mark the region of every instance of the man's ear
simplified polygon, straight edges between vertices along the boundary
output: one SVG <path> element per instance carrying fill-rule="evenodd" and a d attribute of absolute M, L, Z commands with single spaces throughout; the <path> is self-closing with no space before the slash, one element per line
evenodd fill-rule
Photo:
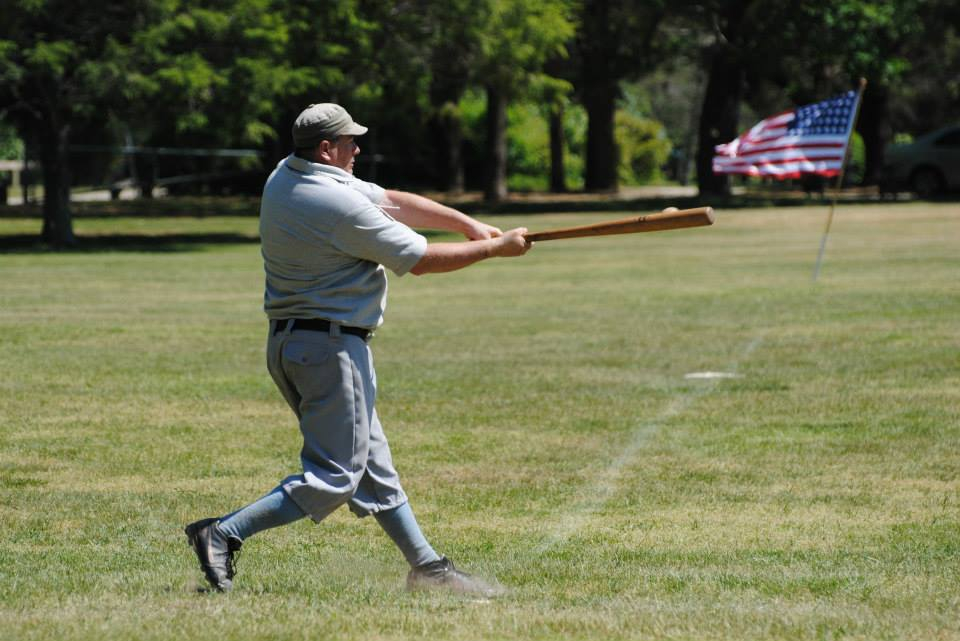
<path fill-rule="evenodd" d="M 330 150 L 332 146 L 331 142 L 327 140 L 322 140 L 315 149 L 314 153 L 315 157 L 319 160 L 330 160 Z"/>

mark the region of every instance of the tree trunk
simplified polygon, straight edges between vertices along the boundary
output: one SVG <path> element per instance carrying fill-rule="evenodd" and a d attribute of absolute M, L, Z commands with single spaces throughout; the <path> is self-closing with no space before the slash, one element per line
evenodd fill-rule
<path fill-rule="evenodd" d="M 153 199 L 156 177 L 156 170 L 157 156 L 151 153 L 138 153 L 134 157 L 134 161 L 136 165 L 137 180 L 141 198 L 149 199 Z"/>
<path fill-rule="evenodd" d="M 61 124 L 52 117 L 40 134 L 40 151 L 43 170 L 44 193 L 43 206 L 43 222 L 42 237 L 44 241 L 55 247 L 59 248 L 75 246 L 77 242 L 72 228 L 72 213 L 70 207 L 70 177 L 67 150 L 70 128 L 68 124 Z"/>
<path fill-rule="evenodd" d="M 888 120 L 889 91 L 887 87 L 872 84 L 867 86 L 863 94 L 857 128 L 863 140 L 865 151 L 865 167 L 861 185 L 873 185 L 878 183 L 883 165 L 886 137 L 885 124 Z"/>
<path fill-rule="evenodd" d="M 36 147 L 34 134 L 28 133 L 23 133 L 24 149 L 24 167 L 20 177 L 20 183 L 22 196 L 24 205 L 30 205 L 34 199 L 33 196 L 33 188 L 35 181 L 34 171 L 30 168 L 35 165 L 36 156 L 35 151 Z"/>
<path fill-rule="evenodd" d="M 549 108 L 549 134 L 550 156 L 550 191 L 556 193 L 565 193 L 567 189 L 565 179 L 564 152 L 563 109 L 562 105 L 554 105 Z"/>
<path fill-rule="evenodd" d="M 722 46 L 716 52 L 710 65 L 706 89 L 699 124 L 699 145 L 697 153 L 697 180 L 700 195 L 728 195 L 730 191 L 728 176 L 723 174 L 713 174 L 712 161 L 715 154 L 714 146 L 734 140 L 738 134 L 739 107 L 743 83 L 744 71 L 735 53 L 730 47 Z"/>
<path fill-rule="evenodd" d="M 619 95 L 619 80 L 624 74 L 622 55 L 618 49 L 621 38 L 626 36 L 618 31 L 615 14 L 619 3 L 606 0 L 588 0 L 583 4 L 581 33 L 578 46 L 581 54 L 580 89 L 582 103 L 588 116 L 585 157 L 584 186 L 587 191 L 598 192 L 612 192 L 618 189 L 618 176 L 619 154 L 615 137 L 615 116 L 616 100 Z"/>
<path fill-rule="evenodd" d="M 600 82 L 594 83 L 585 90 L 584 103 L 588 116 L 585 166 L 585 190 L 595 192 L 615 192 L 618 187 L 618 149 L 615 137 L 615 107 L 618 90 L 616 79 L 610 78 L 599 78 Z"/>
<path fill-rule="evenodd" d="M 446 192 L 456 194 L 462 193 L 464 189 L 464 172 L 462 148 L 463 142 L 462 120 L 456 104 L 448 102 L 439 107 L 437 113 L 433 118 L 437 144 L 439 151 L 437 173 L 440 189 Z"/>
<path fill-rule="evenodd" d="M 507 193 L 506 175 L 507 151 L 506 128 L 506 110 L 507 102 L 505 94 L 496 88 L 488 86 L 486 91 L 487 95 L 486 131 L 487 135 L 486 172 L 484 191 L 484 196 L 487 201 L 496 202 L 506 197 Z"/>

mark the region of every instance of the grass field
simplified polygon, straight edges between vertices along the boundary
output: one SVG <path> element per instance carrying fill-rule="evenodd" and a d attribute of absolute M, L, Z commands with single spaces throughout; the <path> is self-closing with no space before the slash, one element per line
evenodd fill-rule
<path fill-rule="evenodd" d="M 319 526 L 305 521 L 248 540 L 233 594 L 197 594 L 201 576 L 180 529 L 184 523 L 246 504 L 298 468 L 297 427 L 263 366 L 262 267 L 256 242 L 203 242 L 255 236 L 255 218 L 78 219 L 78 234 L 178 234 L 172 239 L 102 251 L 55 253 L 20 251 L 0 256 L 0 638 L 5 639 L 960 639 L 960 205 L 900 204 L 840 207 L 818 284 L 810 280 L 826 208 L 720 211 L 714 228 L 540 244 L 524 259 L 496 260 L 449 275 L 393 278 L 386 324 L 373 341 L 380 383 L 379 409 L 415 511 L 434 545 L 468 570 L 497 577 L 510 593 L 494 601 L 404 592 L 405 563 L 373 521 L 339 511 Z M 597 214 L 494 218 L 496 225 L 541 228 L 598 220 Z M 0 235 L 35 233 L 37 220 L 0 220 Z M 706 371 L 734 372 L 738 378 L 698 380 L 684 374 Z"/>

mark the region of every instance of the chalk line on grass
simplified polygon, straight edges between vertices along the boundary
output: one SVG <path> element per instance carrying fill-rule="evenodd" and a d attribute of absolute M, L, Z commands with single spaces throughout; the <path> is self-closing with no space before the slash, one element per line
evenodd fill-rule
<path fill-rule="evenodd" d="M 545 538 L 534 550 L 535 555 L 541 555 L 553 548 L 563 544 L 586 526 L 596 512 L 615 496 L 622 484 L 625 471 L 628 466 L 662 429 L 667 421 L 681 414 L 699 399 L 713 391 L 721 378 L 707 378 L 694 389 L 672 399 L 658 415 L 647 421 L 639 423 L 631 432 L 626 443 L 620 448 L 618 456 L 594 476 L 590 483 L 582 486 L 572 501 L 561 505 L 568 508 L 561 513 L 560 519 Z M 744 345 L 735 358 L 723 371 L 737 372 L 739 365 L 763 344 L 764 334 L 760 333 Z"/>

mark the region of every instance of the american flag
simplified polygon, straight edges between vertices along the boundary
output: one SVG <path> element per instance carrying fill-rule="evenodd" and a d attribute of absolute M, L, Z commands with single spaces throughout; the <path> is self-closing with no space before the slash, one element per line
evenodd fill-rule
<path fill-rule="evenodd" d="M 775 115 L 763 120 L 733 141 L 715 147 L 716 155 L 713 160 L 713 172 L 719 174 L 743 174 L 753 176 L 772 176 L 778 179 L 799 178 L 802 173 L 811 173 L 829 177 L 838 175 L 842 168 L 857 109 L 858 92 L 852 90 L 842 95 Z"/>

